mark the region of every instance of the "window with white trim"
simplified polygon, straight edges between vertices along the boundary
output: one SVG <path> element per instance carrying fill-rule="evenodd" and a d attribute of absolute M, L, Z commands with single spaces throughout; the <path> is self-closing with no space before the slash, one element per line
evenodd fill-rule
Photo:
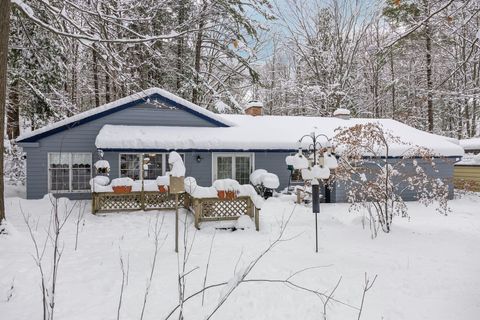
<path fill-rule="evenodd" d="M 168 163 L 168 153 L 122 153 L 119 158 L 120 166 L 120 177 L 129 177 L 135 180 L 139 180 L 143 179 L 148 180 L 153 180 L 160 176 L 165 175 L 166 172 L 170 170 Z M 180 154 L 183 160 L 185 159 L 185 154 Z"/>
<path fill-rule="evenodd" d="M 213 180 L 224 179 L 232 179 L 236 180 L 241 184 L 248 184 L 250 175 L 253 171 L 253 153 L 227 153 L 223 154 L 213 154 Z"/>
<path fill-rule="evenodd" d="M 48 183 L 50 192 L 76 192 L 89 191 L 90 189 L 89 181 L 91 177 L 92 157 L 92 153 L 48 153 Z"/>

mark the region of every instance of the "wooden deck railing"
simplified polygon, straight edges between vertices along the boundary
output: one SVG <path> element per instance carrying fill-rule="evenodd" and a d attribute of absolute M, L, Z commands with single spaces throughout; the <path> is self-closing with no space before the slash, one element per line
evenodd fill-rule
<path fill-rule="evenodd" d="M 128 193 L 122 194 L 111 192 L 92 193 L 92 213 L 121 211 L 150 210 L 171 210 L 175 209 L 175 194 L 163 193 L 152 191 L 135 191 Z M 185 207 L 185 194 L 179 194 L 179 207 Z"/>
<path fill-rule="evenodd" d="M 183 207 L 190 210 L 194 213 L 195 221 L 195 226 L 198 230 L 201 222 L 210 221 L 218 221 L 235 220 L 244 215 L 248 215 L 254 220 L 257 232 L 259 229 L 259 214 L 260 210 L 256 208 L 250 197 L 246 196 L 238 197 L 232 200 L 221 199 L 217 198 L 193 198 L 186 193 L 179 194 L 179 207 Z M 152 191 L 136 191 L 122 194 L 111 192 L 92 193 L 92 213 L 123 211 L 150 210 L 175 210 L 175 194 L 163 193 Z"/>
<path fill-rule="evenodd" d="M 255 222 L 256 231 L 259 231 L 259 214 L 260 210 L 256 208 L 253 202 L 249 196 L 242 196 L 231 200 L 215 198 L 189 198 L 188 203 L 193 210 L 195 218 L 195 226 L 198 230 L 200 222 L 209 221 L 216 221 L 235 220 L 244 215 L 250 216 Z"/>

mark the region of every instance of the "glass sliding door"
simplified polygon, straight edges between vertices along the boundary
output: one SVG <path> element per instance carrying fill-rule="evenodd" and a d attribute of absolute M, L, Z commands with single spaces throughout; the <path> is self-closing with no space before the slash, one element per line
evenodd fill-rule
<path fill-rule="evenodd" d="M 214 154 L 213 160 L 214 164 L 213 180 L 224 179 L 233 179 L 237 180 L 241 184 L 249 184 L 249 177 L 253 169 L 253 154 L 249 153 L 229 153 L 227 154 Z"/>
<path fill-rule="evenodd" d="M 248 184 L 250 183 L 249 178 L 251 172 L 251 157 L 249 156 L 235 156 L 235 179 L 241 184 Z"/>
<path fill-rule="evenodd" d="M 217 158 L 217 179 L 225 179 L 229 178 L 230 179 L 234 178 L 233 175 L 233 161 L 232 157 L 226 156 L 220 156 L 218 157 Z"/>

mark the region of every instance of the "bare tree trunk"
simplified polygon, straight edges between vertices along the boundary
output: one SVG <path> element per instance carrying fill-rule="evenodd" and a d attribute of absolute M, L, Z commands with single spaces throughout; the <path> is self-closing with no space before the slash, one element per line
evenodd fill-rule
<path fill-rule="evenodd" d="M 18 87 L 19 83 L 17 79 L 10 85 L 9 96 L 9 100 L 10 104 L 7 110 L 7 135 L 10 140 L 14 139 L 18 137 L 20 133 L 19 107 L 19 94 Z"/>
<path fill-rule="evenodd" d="M 8 45 L 10 22 L 10 10 L 11 4 L 10 0 L 1 0 L 0 3 L 0 120 L 0 131 L 2 134 L 2 139 L 0 139 L 0 172 L 3 177 L 4 171 L 4 140 L 3 136 L 5 130 L 4 126 L 6 98 L 7 76 L 7 67 Z M 2 176 L 0 180 L 0 225 L 5 218 L 4 195 L 4 180 Z"/>
<path fill-rule="evenodd" d="M 392 119 L 395 119 L 396 115 L 396 94 L 395 77 L 395 73 L 393 56 L 393 52 L 391 49 L 390 54 L 390 63 L 391 81 L 392 85 L 391 86 L 391 93 L 392 113 Z"/>
<path fill-rule="evenodd" d="M 471 128 L 470 137 L 474 137 L 476 134 L 476 125 L 477 120 L 476 116 L 477 110 L 477 99 L 475 98 L 473 99 L 472 108 L 472 113 L 471 124 L 472 122 Z M 477 62 L 473 64 L 473 75 L 472 79 L 474 84 L 475 89 L 474 89 L 473 93 L 476 97 L 477 92 L 478 94 L 478 89 L 480 85 L 479 76 L 479 63 Z"/>
<path fill-rule="evenodd" d="M 432 64 L 432 41 L 431 36 L 430 21 L 427 20 L 425 23 L 425 31 L 426 59 L 426 69 L 427 91 L 427 104 L 428 126 L 428 131 L 433 132 L 434 125 L 433 104 L 433 97 Z M 430 15 L 430 5 L 429 0 L 424 0 L 424 12 L 427 17 Z"/>
<path fill-rule="evenodd" d="M 96 107 L 100 106 L 99 87 L 98 68 L 98 64 L 97 53 L 95 49 L 92 51 L 93 65 L 93 75 L 94 87 L 95 105 Z"/>
<path fill-rule="evenodd" d="M 183 58 L 184 36 L 180 36 L 182 37 L 178 37 L 177 44 L 177 68 L 176 87 L 178 91 L 181 87 L 183 71 L 182 65 L 184 64 Z M 183 24 L 185 20 L 186 2 L 185 0 L 180 0 L 178 3 L 178 24 L 181 29 L 184 27 Z"/>
<path fill-rule="evenodd" d="M 107 103 L 111 101 L 110 86 L 110 77 L 109 73 L 108 66 L 106 66 L 105 79 L 105 102 Z"/>
<path fill-rule="evenodd" d="M 201 58 L 201 54 L 203 39 L 203 29 L 205 25 L 205 18 L 204 14 L 207 7 L 207 2 L 203 2 L 202 10 L 199 25 L 199 30 L 197 36 L 195 47 L 195 60 L 194 65 L 195 73 L 194 78 L 195 76 L 195 85 L 192 92 L 192 102 L 197 103 L 198 101 L 199 91 L 198 87 L 200 82 L 199 77 Z"/>

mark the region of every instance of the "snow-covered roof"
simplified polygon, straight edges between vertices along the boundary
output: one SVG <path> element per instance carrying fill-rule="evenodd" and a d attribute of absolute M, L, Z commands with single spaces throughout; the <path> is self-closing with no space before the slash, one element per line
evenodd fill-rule
<path fill-rule="evenodd" d="M 253 101 L 248 102 L 245 107 L 245 109 L 247 109 L 253 107 L 262 107 L 263 109 L 263 103 L 261 101 L 255 100 L 251 100 Z"/>
<path fill-rule="evenodd" d="M 471 150 L 480 150 L 480 137 L 476 137 L 478 138 L 473 138 L 460 140 L 460 144 L 466 151 Z"/>
<path fill-rule="evenodd" d="M 334 116 L 347 115 L 349 116 L 351 114 L 350 110 L 342 108 L 339 108 L 335 110 L 333 114 Z"/>
<path fill-rule="evenodd" d="M 455 163 L 455 165 L 459 165 L 464 166 L 464 165 L 471 166 L 480 166 L 480 154 L 475 155 L 471 153 L 468 153 L 463 156 L 461 161 Z"/>
<path fill-rule="evenodd" d="M 400 137 L 403 142 L 431 149 L 435 154 L 443 156 L 462 156 L 464 152 L 461 147 L 441 137 L 414 128 L 394 120 L 386 119 L 363 119 L 357 118 L 346 120 L 330 117 L 271 116 L 252 117 L 247 115 L 221 115 L 229 121 L 237 125 L 229 127 L 177 127 L 155 126 L 131 126 L 105 125 L 100 131 L 96 139 L 96 147 L 102 149 L 136 149 L 153 150 L 157 149 L 166 150 L 264 150 L 296 150 L 299 146 L 298 140 L 302 136 L 312 132 L 321 133 L 333 138 L 335 129 L 339 127 L 346 127 L 374 122 L 381 124 L 385 129 Z M 400 156 L 411 146 L 405 145 L 390 145 L 390 156 Z M 302 147 L 307 149 L 311 141 L 304 139 Z"/>
<path fill-rule="evenodd" d="M 235 125 L 219 115 L 205 109 L 193 103 L 162 89 L 155 87 L 141 91 L 120 99 L 62 120 L 33 131 L 22 134 L 17 138 L 17 142 L 28 142 L 42 137 L 48 133 L 52 132 L 57 132 L 97 118 L 115 111 L 115 109 L 123 107 L 128 104 L 142 103 L 146 101 L 150 98 L 155 98 L 155 94 L 163 98 L 174 105 L 183 107 L 191 112 L 205 117 L 223 126 L 230 126 Z"/>

